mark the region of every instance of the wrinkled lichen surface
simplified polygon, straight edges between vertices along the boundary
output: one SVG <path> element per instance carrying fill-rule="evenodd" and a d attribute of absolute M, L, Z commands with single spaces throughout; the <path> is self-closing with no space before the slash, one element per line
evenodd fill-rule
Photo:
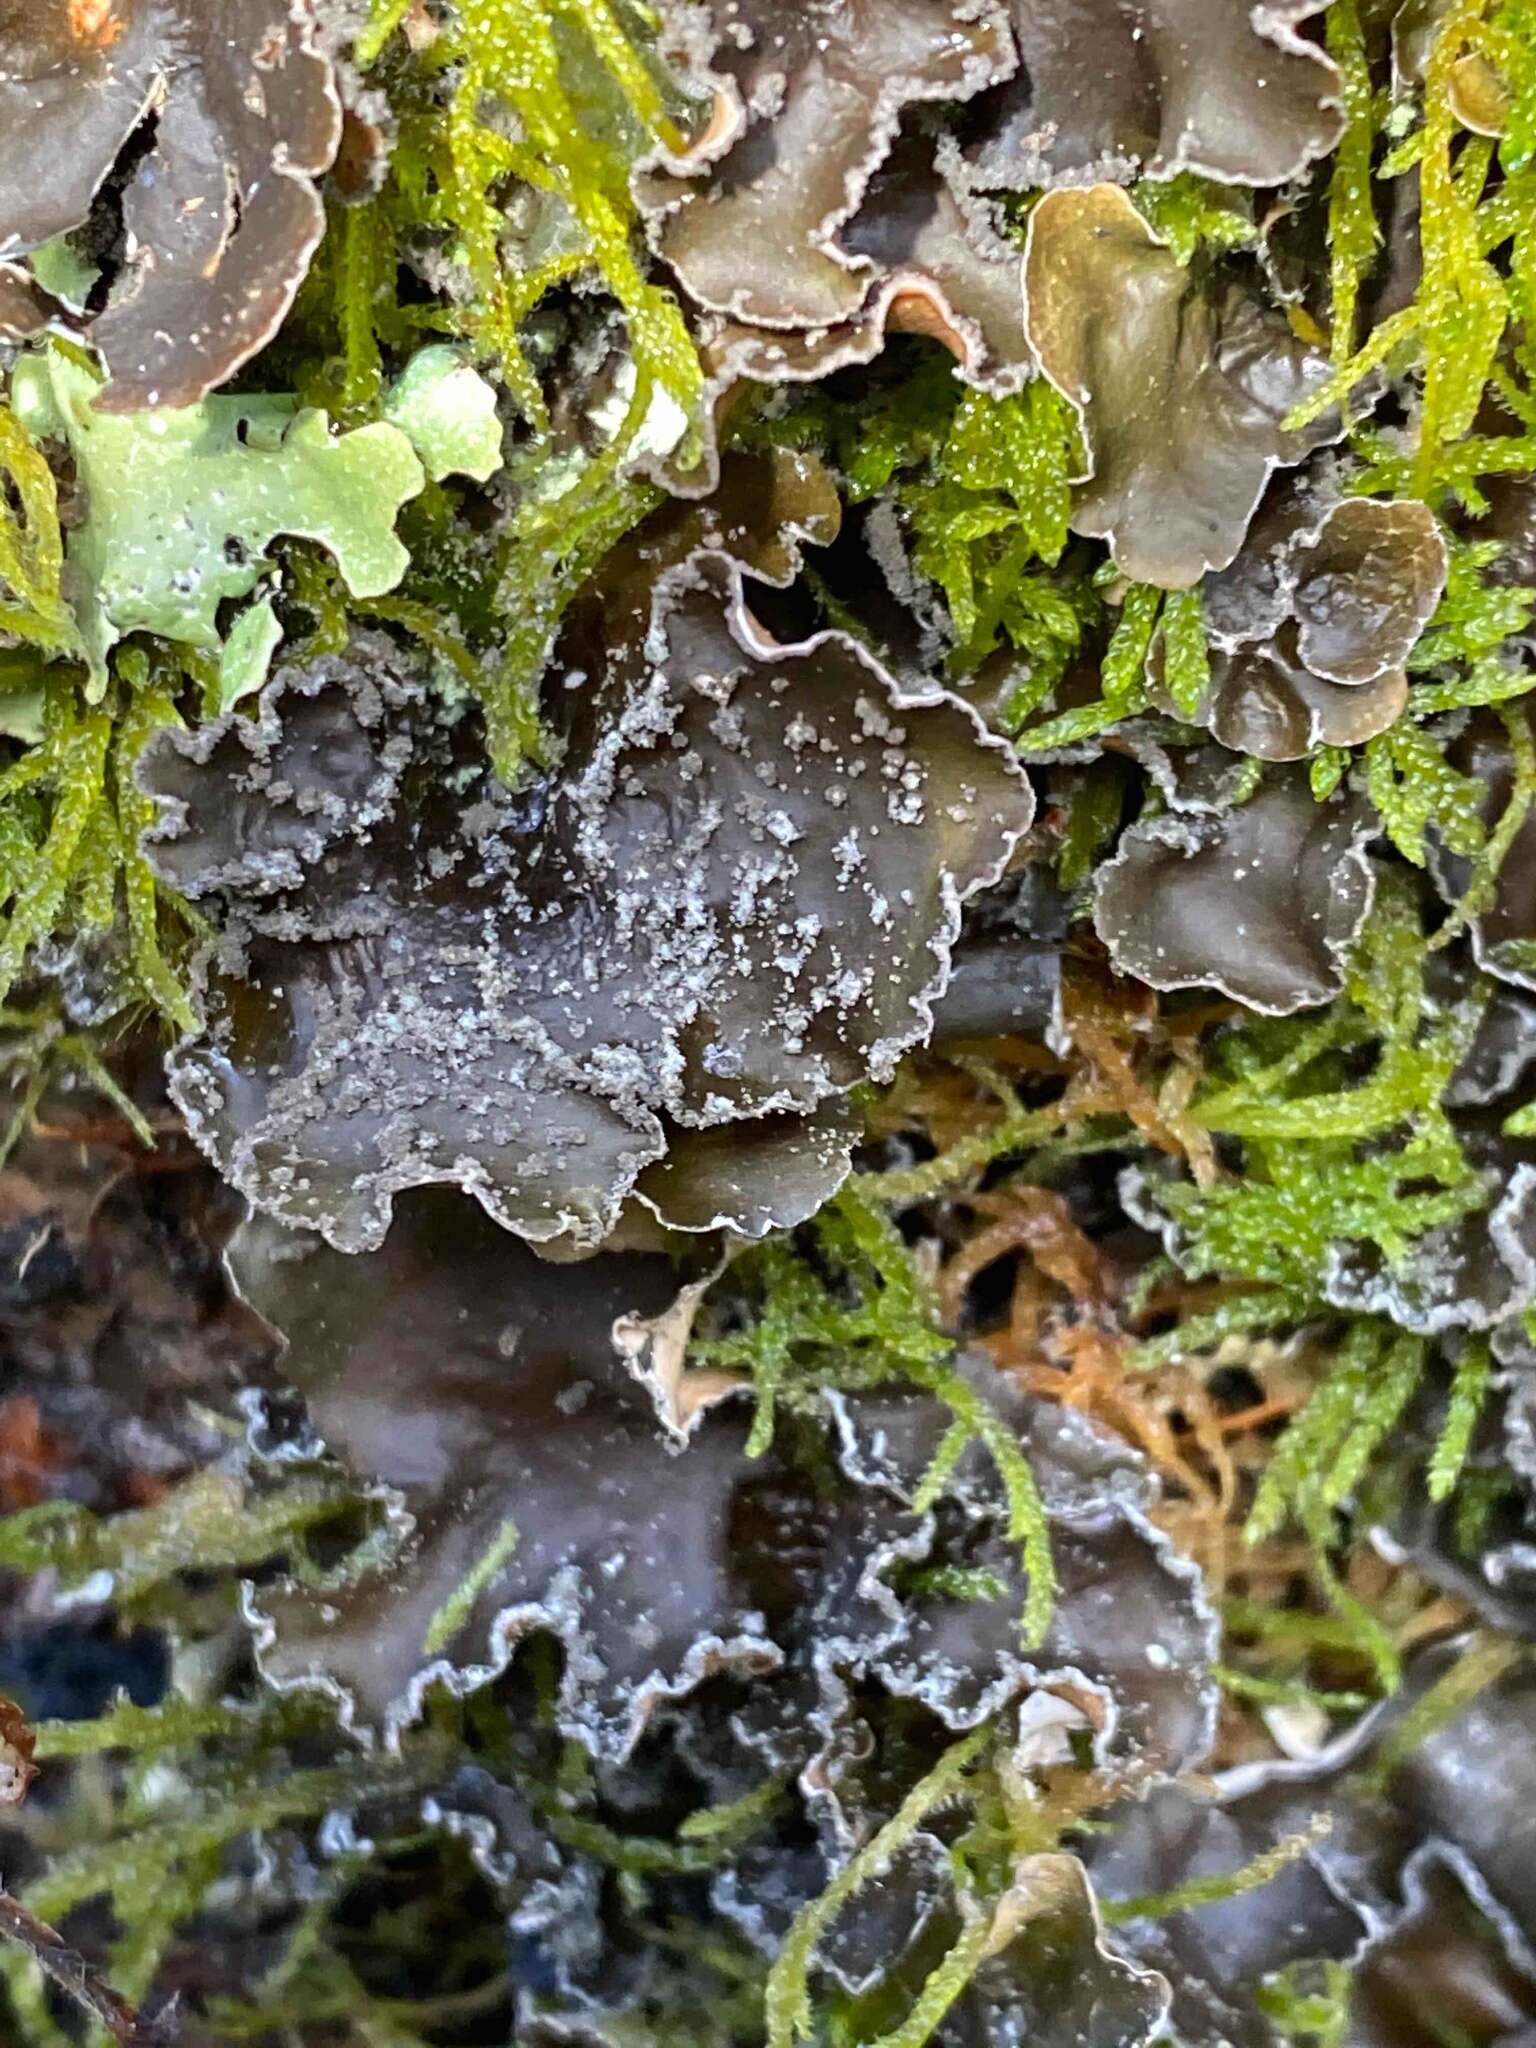
<path fill-rule="evenodd" d="M 1536 17 L 1520 0 L 0 0 L 0 2043 L 42 2048 L 1530 2048 L 1536 2016 Z"/>

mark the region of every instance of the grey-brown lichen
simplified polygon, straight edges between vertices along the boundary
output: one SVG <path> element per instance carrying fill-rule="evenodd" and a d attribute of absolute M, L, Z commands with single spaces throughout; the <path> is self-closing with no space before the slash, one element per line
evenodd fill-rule
<path fill-rule="evenodd" d="M 811 1116 L 927 1036 L 966 896 L 998 875 L 1033 811 L 1028 782 L 967 709 L 939 689 L 900 687 L 860 648 L 836 632 L 780 647 L 752 619 L 738 569 L 685 560 L 661 577 L 641 637 L 612 646 L 606 675 L 570 677 L 559 770 L 517 795 L 501 790 L 378 639 L 273 681 L 258 714 L 160 741 L 142 773 L 165 810 L 146 850 L 167 881 L 220 909 L 220 941 L 203 958 L 203 1028 L 174 1056 L 173 1083 L 199 1141 L 256 1204 L 354 1250 L 381 1242 L 396 1192 L 436 1181 L 466 1186 L 502 1224 L 533 1240 L 601 1243 L 649 1166 L 668 1157 L 671 1135 Z M 710 1219 L 762 1227 L 751 1189 Z"/>

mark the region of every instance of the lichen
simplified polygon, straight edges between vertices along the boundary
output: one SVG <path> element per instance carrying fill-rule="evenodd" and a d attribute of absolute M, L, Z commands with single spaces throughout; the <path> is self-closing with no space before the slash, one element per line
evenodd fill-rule
<path fill-rule="evenodd" d="M 1252 11 L 1199 0 L 305 0 L 41 0 L 0 23 L 0 97 L 22 140 L 0 172 L 0 1849 L 0 2032 L 23 2048 L 468 2048 L 492 2038 L 624 2048 L 1125 2048 L 1514 2037 L 1536 2020 L 1536 1898 L 1518 1818 L 1536 1789 L 1536 953 L 1536 32 L 1519 0 L 1280 0 Z"/>

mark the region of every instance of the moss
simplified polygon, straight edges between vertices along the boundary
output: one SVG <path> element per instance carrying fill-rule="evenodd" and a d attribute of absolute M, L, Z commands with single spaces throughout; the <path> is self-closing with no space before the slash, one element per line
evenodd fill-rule
<path fill-rule="evenodd" d="M 1372 189 L 1371 165 L 1377 113 L 1361 21 L 1354 0 L 1341 0 L 1326 13 L 1325 32 L 1328 51 L 1340 68 L 1344 80 L 1346 122 L 1328 184 L 1328 236 L 1330 257 L 1331 349 L 1335 364 L 1347 364 L 1354 347 L 1360 286 L 1381 242 Z"/>
<path fill-rule="evenodd" d="M 1108 1924 L 1143 1919 L 1160 1919 L 1239 1897 L 1267 1885 L 1331 1832 L 1331 1819 L 1323 1815 L 1307 1829 L 1287 1837 L 1236 1870 L 1199 1877 L 1171 1891 L 1154 1895 L 1105 1901 L 1101 1909 Z"/>
<path fill-rule="evenodd" d="M 8 405 L 0 405 L 0 629 L 30 644 L 47 657 L 74 652 L 78 646 L 77 630 L 61 590 L 63 559 L 56 484 L 47 461 Z"/>
<path fill-rule="evenodd" d="M 0 1002 L 26 972 L 34 947 L 53 937 L 67 943 L 109 930 L 121 909 L 127 925 L 126 961 L 136 996 L 173 1025 L 190 1027 L 191 1002 L 172 962 L 186 931 L 179 906 L 155 881 L 137 849 L 147 806 L 132 780 L 136 761 L 152 733 L 177 720 L 173 697 L 142 655 L 128 654 L 101 703 L 87 703 L 78 680 L 51 674 L 46 685 L 42 737 L 0 773 L 0 826 L 8 852 L 0 886 L 5 916 L 0 932 Z"/>
<path fill-rule="evenodd" d="M 347 428 L 382 420 L 388 374 L 425 332 L 445 332 L 493 359 L 534 427 L 547 431 L 545 407 L 520 337 L 524 322 L 563 280 L 592 274 L 623 310 L 636 377 L 627 413 L 609 446 L 553 497 L 530 487 L 493 564 L 476 564 L 467 588 L 422 534 L 403 590 L 392 600 L 350 598 L 306 548 L 289 556 L 295 600 L 321 612 L 320 646 L 344 644 L 349 608 L 395 621 L 449 659 L 484 703 L 490 751 L 509 780 L 545 750 L 534 702 L 536 681 L 565 605 L 604 554 L 656 501 L 656 491 L 626 479 L 623 460 L 658 394 L 682 412 L 696 451 L 702 383 L 699 363 L 673 300 L 640 275 L 630 249 L 629 164 L 656 137 L 679 139 L 658 82 L 606 0 L 544 12 L 515 2 L 472 9 L 417 62 L 388 185 L 374 200 L 333 209 L 328 239 L 284 342 L 301 396 L 330 406 Z M 175 966 L 187 929 L 181 907 L 154 883 L 136 848 L 151 809 L 133 785 L 133 764 L 152 733 L 183 716 L 189 681 L 212 714 L 226 696 L 199 655 L 127 652 L 99 704 L 81 700 L 72 663 L 83 643 L 61 583 L 64 555 L 55 481 L 45 454 L 8 407 L 0 406 L 0 633 L 18 637 L 32 653 L 4 661 L 0 683 L 41 727 L 36 744 L 0 772 L 0 1004 L 44 940 L 91 936 L 124 919 L 133 994 L 177 1030 L 191 1028 L 191 1000 Z M 503 197 L 524 176 L 568 204 L 582 234 L 557 271 L 520 273 L 502 259 Z M 477 294 L 448 308 L 400 304 L 396 284 L 404 237 L 427 230 L 460 238 Z M 406 10 L 378 7 L 363 57 L 381 57 Z M 433 488 L 440 533 L 447 547 L 461 494 Z M 523 123 L 524 142 L 507 143 L 500 106 Z M 202 582 L 196 565 L 175 564 L 177 590 Z M 437 105 L 442 80 L 452 80 L 446 120 Z M 177 478 L 164 487 L 180 503 L 190 482 Z M 537 445 L 521 459 L 530 480 L 537 472 Z M 518 629 L 506 640 L 494 622 L 510 615 Z M 268 655 L 278 627 L 268 608 Z M 133 421 L 108 423 L 120 439 Z"/>
<path fill-rule="evenodd" d="M 1019 1549 L 1028 1587 L 1019 1630 L 1026 1649 L 1037 1646 L 1049 1624 L 1056 1594 L 1047 1517 L 1030 1467 L 1012 1433 L 987 1402 L 947 1364 L 952 1342 L 941 1332 L 937 1300 L 887 1215 L 881 1198 L 903 1199 L 876 1179 L 848 1186 L 820 1211 L 801 1239 L 774 1238 L 739 1262 L 738 1275 L 748 1290 L 745 1328 L 694 1343 L 691 1355 L 698 1368 L 749 1373 L 757 1404 L 748 1452 L 760 1456 L 772 1440 L 778 1410 L 816 1414 L 825 1388 L 872 1388 L 905 1381 L 934 1393 L 954 1417 L 913 1497 L 914 1511 L 926 1512 L 944 1493 L 969 1446 L 980 1442 L 995 1465 L 1008 1502 L 1007 1536 Z"/>
<path fill-rule="evenodd" d="M 165 936 L 177 937 L 177 911 L 158 891 L 136 849 L 144 805 L 133 784 L 133 765 L 149 736 L 176 716 L 170 694 L 141 657 L 126 666 L 104 702 L 88 702 L 73 658 L 81 652 L 80 636 L 61 589 L 64 555 L 55 482 L 47 460 L 9 408 L 0 406 L 0 591 L 0 630 L 17 636 L 31 652 L 12 664 L 11 685 L 36 701 L 36 736 L 0 772 L 0 1006 L 25 973 L 35 946 L 56 936 L 66 944 L 110 930 L 120 911 L 128 918 L 128 962 L 139 997 L 177 1025 L 190 1022 L 189 1000 L 166 957 Z"/>
<path fill-rule="evenodd" d="M 1262 2011 L 1273 2020 L 1285 2040 L 1315 2048 L 1343 2048 L 1351 2025 L 1352 1972 L 1349 1965 L 1331 1959 L 1314 1964 L 1295 1964 L 1274 1975 L 1256 1993 Z"/>
<path fill-rule="evenodd" d="M 785 1940 L 769 1974 L 765 2007 L 768 2048 L 791 2048 L 814 2033 L 808 1978 L 816 1947 L 844 1904 L 865 1884 L 878 1879 L 931 1812 L 957 1795 L 993 1739 L 990 1729 L 981 1728 L 955 1742 L 933 1768 L 911 1791 L 893 1816 L 846 1865 L 818 1899 L 802 1912 Z M 981 1956 L 972 1924 L 942 1975 L 925 2009 L 920 2006 L 916 2030 L 904 2048 L 925 2040 L 945 2008 L 961 1990 Z"/>
<path fill-rule="evenodd" d="M 657 407 L 670 408 L 682 424 L 673 460 L 684 471 L 702 458 L 704 385 L 699 358 L 676 301 L 642 271 L 634 252 L 636 218 L 627 180 L 638 157 L 658 143 L 679 147 L 689 109 L 672 95 L 624 16 L 606 0 L 529 5 L 523 0 L 472 0 L 441 26 L 416 66 L 447 93 L 445 110 L 432 90 L 409 91 L 387 189 L 366 207 L 340 210 L 341 233 L 334 239 L 332 332 L 339 343 L 343 416 L 365 409 L 377 397 L 381 343 L 400 344 L 391 286 L 401 242 L 425 229 L 444 237 L 448 257 L 465 265 L 470 295 L 448 314 L 452 330 L 498 367 L 506 392 L 534 433 L 519 462 L 523 500 L 507 528 L 487 599 L 492 616 L 516 620 L 516 629 L 477 675 L 493 760 L 508 779 L 544 752 L 535 705 L 537 683 L 564 608 L 604 555 L 656 503 L 659 493 L 630 479 L 627 467 Z M 622 316 L 632 372 L 623 416 L 606 443 L 568 474 L 565 458 L 549 459 L 551 418 L 525 329 L 544 301 L 569 286 L 610 294 Z M 554 253 L 529 263 L 508 259 L 506 201 L 519 184 L 562 211 L 566 225 Z M 390 52 L 406 9 L 379 0 L 360 49 L 365 63 Z"/>
<path fill-rule="evenodd" d="M 1536 452 L 1527 432 L 1491 437 L 1476 431 L 1477 416 L 1491 385 L 1514 400 L 1517 417 L 1526 406 L 1497 359 L 1507 331 L 1528 298 L 1536 239 L 1536 184 L 1532 184 L 1526 131 L 1518 120 L 1499 142 L 1463 133 L 1457 121 L 1452 87 L 1455 68 L 1469 50 L 1484 50 L 1496 64 L 1524 77 L 1532 59 L 1529 11 L 1506 8 L 1490 23 L 1487 0 L 1460 0 L 1444 12 L 1428 59 L 1419 125 L 1380 162 L 1378 175 L 1399 176 L 1416 167 L 1420 178 L 1422 276 L 1412 302 L 1385 319 L 1293 417 L 1293 424 L 1319 417 L 1354 391 L 1373 368 L 1411 356 L 1422 366 L 1422 400 L 1408 452 L 1383 457 L 1371 471 L 1369 488 L 1418 495 L 1437 505 L 1450 493 L 1477 510 L 1476 475 L 1532 467 Z M 1370 162 L 1372 111 L 1361 63 L 1358 24 L 1336 7 L 1330 10 L 1330 45 L 1345 63 L 1350 120 L 1329 193 L 1336 355 L 1353 327 L 1359 280 L 1370 246 L 1370 198 L 1364 174 Z"/>
<path fill-rule="evenodd" d="M 1258 239 L 1248 195 L 1190 172 L 1180 172 L 1169 179 L 1141 179 L 1133 188 L 1134 202 L 1155 231 L 1169 245 L 1181 264 L 1189 265 L 1200 251 L 1215 254 L 1252 245 Z"/>
<path fill-rule="evenodd" d="M 1203 1186 L 1180 1178 L 1153 1184 L 1153 1198 L 1177 1224 L 1177 1263 L 1186 1274 L 1241 1290 L 1216 1310 L 1188 1317 L 1141 1347 L 1142 1370 L 1212 1350 L 1239 1333 L 1314 1329 L 1326 1363 L 1315 1390 L 1268 1451 L 1253 1494 L 1246 1535 L 1259 1545 L 1290 1521 L 1307 1538 L 1329 1599 L 1388 1690 L 1397 1683 L 1400 1663 L 1384 1629 L 1340 1579 L 1333 1562 L 1353 1541 L 1348 1514 L 1373 1468 L 1395 1447 L 1405 1415 L 1427 1381 L 1434 1352 L 1429 1340 L 1378 1315 L 1340 1313 L 1323 1288 L 1329 1260 L 1348 1246 L 1406 1274 L 1424 1257 L 1425 1234 L 1486 1210 L 1501 1192 L 1470 1166 L 1442 1101 L 1450 1078 L 1472 1040 L 1487 996 L 1472 977 L 1450 1004 L 1429 1001 L 1425 984 L 1435 938 L 1422 929 L 1413 892 L 1388 878 L 1344 995 L 1318 1018 L 1231 1027 L 1214 1047 L 1208 1086 L 1195 1094 L 1188 1114 L 1205 1128 L 1239 1142 L 1233 1172 Z M 1436 1502 L 1454 1494 L 1489 1384 L 1487 1343 L 1472 1338 L 1455 1372 L 1449 1403 L 1423 1471 L 1406 1483 L 1427 1485 Z"/>
<path fill-rule="evenodd" d="M 1405 710 L 1361 747 L 1318 747 L 1308 765 L 1315 794 L 1362 790 L 1380 818 L 1377 903 L 1336 1002 L 1280 1021 L 1114 983 L 1081 916 L 1069 941 L 1068 996 L 1048 1043 L 1006 1041 L 992 1066 L 915 1062 L 869 1114 L 887 1144 L 809 1224 L 740 1252 L 697 1326 L 691 1361 L 751 1379 L 751 1451 L 798 1440 L 827 1388 L 923 1387 L 951 1411 L 916 1504 L 936 1508 L 977 1444 L 997 1470 L 1026 1580 L 1022 1641 L 1042 1638 L 1055 1592 L 1047 1520 L 1029 1464 L 994 1410 L 951 1366 L 956 1318 L 932 1266 L 986 1245 L 959 1319 L 1029 1380 L 1176 1452 L 1166 1468 L 1209 1475 L 1211 1504 L 1171 1482 L 1166 1526 L 1231 1574 L 1221 1677 L 1239 1756 L 1279 1708 L 1341 1722 L 1394 1685 L 1429 1594 L 1366 1554 L 1372 1512 L 1420 1485 L 1474 1556 L 1507 1505 L 1512 1475 L 1483 1446 L 1499 1384 L 1487 1335 L 1447 1344 L 1330 1300 L 1325 1270 L 1342 1251 L 1407 1276 L 1433 1233 L 1485 1214 L 1496 1192 L 1470 1160 L 1445 1096 L 1490 996 L 1461 946 L 1536 798 L 1536 758 L 1522 711 L 1535 593 L 1505 583 L 1496 545 L 1467 536 L 1495 481 L 1536 472 L 1536 32 L 1518 0 L 1456 0 L 1442 11 L 1423 84 L 1392 105 L 1372 11 L 1332 0 L 1321 35 L 1344 80 L 1342 139 L 1296 200 L 1326 224 L 1327 256 L 1291 324 L 1331 353 L 1332 377 L 1295 419 L 1352 411 L 1334 469 L 1344 491 L 1427 501 L 1451 548 L 1446 594 L 1411 655 Z M 431 477 L 397 522 L 408 564 L 397 587 L 359 595 L 311 540 L 276 541 L 272 582 L 219 645 L 178 643 L 159 616 L 88 685 L 66 540 L 89 518 L 62 455 L 0 405 L 0 1015 L 12 1092 L 0 1156 L 23 1140 L 60 1073 L 84 1077 L 146 1143 L 153 1133 L 112 1069 L 109 1031 L 148 1012 L 169 1032 L 194 1020 L 183 964 L 194 913 L 155 882 L 137 847 L 151 814 L 133 768 L 155 733 L 241 704 L 275 650 L 340 651 L 361 622 L 415 641 L 450 695 L 477 699 L 492 760 L 510 785 L 558 765 L 538 692 L 567 605 L 665 496 L 638 471 L 673 429 L 672 465 L 697 464 L 710 422 L 690 318 L 646 256 L 629 182 L 646 153 L 687 143 L 705 113 L 657 65 L 647 10 L 611 0 L 375 0 L 355 58 L 389 108 L 389 162 L 377 192 L 331 199 L 326 241 L 284 332 L 243 375 L 245 413 L 287 390 L 349 432 L 378 426 L 422 344 L 447 343 L 495 382 L 507 470 Z M 447 1826 L 423 1820 L 419 1800 L 469 1761 L 518 1786 L 547 1837 L 591 1860 L 626 1940 L 689 1983 L 688 2009 L 637 2003 L 623 2038 L 641 2048 L 825 2040 L 844 2048 L 922 2048 L 974 1979 L 1020 1856 L 1055 1847 L 1114 1790 L 1085 1768 L 1021 1795 L 998 1724 L 904 1763 L 899 1797 L 766 1964 L 698 1904 L 709 1877 L 793 1810 L 787 1779 L 615 1814 L 585 1754 L 553 1737 L 554 1647 L 536 1644 L 502 1689 L 431 1702 L 396 1754 L 354 1752 L 315 1698 L 268 1695 L 222 1663 L 242 1579 L 285 1568 L 325 1585 L 411 1538 L 328 1467 L 250 1471 L 235 1456 L 116 1516 L 56 1504 L 0 1519 L 0 1561 L 179 1637 L 174 1686 L 162 1703 L 39 1728 L 38 1753 L 68 1787 L 31 1904 L 99 1931 L 114 1979 L 136 1997 L 227 1912 L 242 1843 L 295 1859 L 311 1890 L 267 1948 L 260 1980 L 214 1993 L 196 2022 L 219 2041 L 324 2043 L 346 2029 L 377 2048 L 427 2048 L 505 2029 L 508 1977 L 500 1920 Z M 1044 800 L 1031 847 L 1072 897 L 1125 824 L 1167 800 L 1115 729 L 1150 715 L 1149 658 L 1180 719 L 1197 720 L 1212 677 L 1205 593 L 1126 582 L 1070 525 L 1085 456 L 1072 407 L 1041 378 L 1000 399 L 968 388 L 936 345 L 904 336 L 870 367 L 743 402 L 723 430 L 737 445 L 812 448 L 834 467 L 846 505 L 894 515 L 931 623 L 926 665 L 975 697 L 1031 761 Z M 816 1951 L 840 1912 L 935 1818 L 955 1876 L 954 1925 L 911 1981 L 850 1999 L 817 1975 Z M 1259 279 L 1262 229 L 1239 191 L 1187 174 L 1137 182 L 1133 200 L 1182 265 Z M 1348 2032 L 1348 1971 L 1288 1971 L 1257 1994 L 1283 2036 L 1334 2043 Z M 25 984 L 58 952 L 108 960 L 119 987 L 108 1027 L 85 1030 Z M 1395 183 L 1413 174 L 1423 198 L 1411 302 L 1370 325 Z M 1264 1884 L 1307 1844 L 1295 1838 L 1247 1867 L 1108 1906 L 1112 1921 L 1193 1909 Z M 1503 718 L 1515 766 L 1511 799 L 1492 823 L 1454 751 L 1470 710 Z M 1490 1634 L 1405 1721 L 1394 1757 L 1467 1703 L 1511 1654 Z M 1057 1198 L 1098 1266 L 1073 1295 L 1069 1260 L 1018 1224 L 1020 1192 Z M 1504 84 L 1503 134 L 1470 136 L 1456 120 L 1454 73 L 1476 53 Z M 605 429 L 571 428 L 572 355 L 608 349 L 621 372 Z M 832 547 L 794 595 L 825 623 L 875 634 Z M 70 2040 L 27 1960 L 0 1963 L 25 2048 Z M 956 1565 L 891 1578 L 898 1598 L 995 1600 L 998 1577 Z M 1270 1352 L 1289 1361 L 1251 1427 L 1218 1408 L 1226 1362 L 1265 1379 Z M 430 1649 L 520 1538 L 508 1523 L 430 1624 Z M 1174 1252 L 1147 1260 L 1115 1197 L 1129 1165 Z M 1438 841 L 1469 867 L 1461 900 L 1427 912 L 1430 853 Z M 1376 374 L 1391 377 L 1397 409 L 1364 417 Z M 992 1286 L 1013 1289 L 1006 1342 L 990 1324 Z M 1118 1295 L 1120 1246 L 1140 1272 Z"/>
<path fill-rule="evenodd" d="M 914 478 L 901 495 L 913 536 L 915 565 L 944 591 L 958 643 L 948 659 L 953 674 L 969 674 L 1003 641 L 1043 666 L 1053 682 L 1080 641 L 1083 622 L 1063 580 L 1041 574 L 1037 564 L 1054 569 L 1068 544 L 1069 480 L 1080 464 L 1077 428 L 1070 406 L 1042 379 L 1015 395 L 1001 398 L 965 391 L 923 474 Z"/>

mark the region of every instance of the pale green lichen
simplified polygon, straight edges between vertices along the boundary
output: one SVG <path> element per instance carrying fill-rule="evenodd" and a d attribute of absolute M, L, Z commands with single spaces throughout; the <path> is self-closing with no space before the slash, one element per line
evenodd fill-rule
<path fill-rule="evenodd" d="M 496 394 L 460 349 L 437 343 L 417 351 L 384 396 L 382 410 L 385 421 L 403 433 L 419 457 L 430 480 L 437 483 L 454 474 L 485 482 L 503 465 L 503 433 L 497 414 Z"/>
<path fill-rule="evenodd" d="M 333 554 L 348 588 L 361 597 L 383 594 L 400 582 L 410 558 L 393 530 L 400 507 L 425 485 L 424 469 L 407 435 L 396 426 L 375 423 L 336 437 L 324 415 L 287 397 L 212 397 L 193 407 L 136 414 L 103 414 L 93 404 L 99 380 L 84 363 L 58 346 L 21 360 L 12 376 L 12 402 L 31 436 L 67 443 L 88 494 L 89 516 L 69 537 L 65 572 L 95 697 L 106 689 L 108 651 L 123 636 L 142 631 L 216 655 L 222 648 L 219 607 L 250 594 L 271 565 L 266 552 L 280 534 L 316 540 Z"/>
<path fill-rule="evenodd" d="M 245 607 L 232 625 L 219 652 L 216 690 L 204 708 L 209 716 L 220 716 L 259 691 L 267 678 L 274 655 L 283 638 L 283 629 L 271 599 L 264 597 Z"/>

